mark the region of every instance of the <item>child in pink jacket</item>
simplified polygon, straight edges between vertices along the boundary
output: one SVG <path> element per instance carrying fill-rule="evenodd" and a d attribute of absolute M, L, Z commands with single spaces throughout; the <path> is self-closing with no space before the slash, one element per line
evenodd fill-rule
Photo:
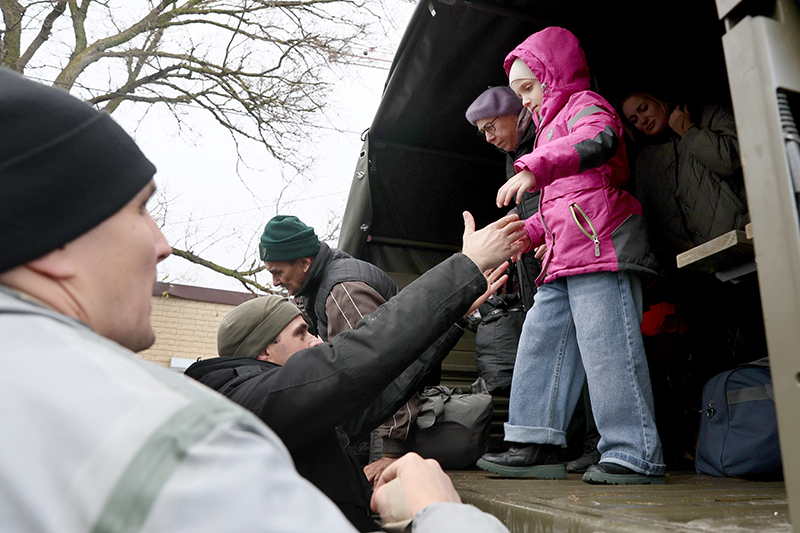
<path fill-rule="evenodd" d="M 537 121 L 537 135 L 533 151 L 514 162 L 517 173 L 500 188 L 497 197 L 498 208 L 520 200 L 523 192 L 541 190 L 539 212 L 525 221 L 531 249 L 546 244 L 538 291 L 524 324 L 514 370 L 505 440 L 512 444 L 507 453 L 483 455 L 477 466 L 504 475 L 552 479 L 566 477 L 562 456 L 569 419 L 580 396 L 584 375 L 588 384 L 594 417 L 601 436 L 598 448 L 602 455 L 600 463 L 589 468 L 582 479 L 589 483 L 634 484 L 663 483 L 665 467 L 654 417 L 653 399 L 640 328 L 642 299 L 638 275 L 655 275 L 655 262 L 649 248 L 640 202 L 619 188 L 629 177 L 621 122 L 611 104 L 590 89 L 590 77 L 585 57 L 576 37 L 564 28 L 550 27 L 530 36 L 507 56 L 504 64 L 511 86 Z"/>

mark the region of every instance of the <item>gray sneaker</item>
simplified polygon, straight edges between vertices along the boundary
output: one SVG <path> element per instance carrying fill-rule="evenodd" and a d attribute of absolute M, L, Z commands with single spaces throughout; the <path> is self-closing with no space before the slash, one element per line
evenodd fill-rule
<path fill-rule="evenodd" d="M 633 485 L 646 484 L 666 484 L 665 476 L 647 475 L 638 473 L 626 467 L 612 463 L 605 463 L 601 462 L 588 468 L 582 479 L 585 483 L 594 484 Z"/>

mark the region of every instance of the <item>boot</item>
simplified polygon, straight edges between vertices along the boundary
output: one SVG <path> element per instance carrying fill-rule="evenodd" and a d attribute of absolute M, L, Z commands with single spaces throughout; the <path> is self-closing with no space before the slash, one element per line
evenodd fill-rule
<path fill-rule="evenodd" d="M 597 447 L 599 440 L 599 434 L 595 437 L 590 439 L 586 442 L 583 455 L 575 460 L 566 463 L 566 471 L 569 473 L 583 473 L 587 471 L 588 467 L 600 463 L 601 455 Z"/>
<path fill-rule="evenodd" d="M 485 454 L 476 462 L 479 468 L 501 475 L 515 477 L 531 477 L 539 479 L 565 479 L 566 471 L 562 462 L 563 452 L 561 446 L 549 444 L 513 444 L 508 451 L 498 454 Z"/>

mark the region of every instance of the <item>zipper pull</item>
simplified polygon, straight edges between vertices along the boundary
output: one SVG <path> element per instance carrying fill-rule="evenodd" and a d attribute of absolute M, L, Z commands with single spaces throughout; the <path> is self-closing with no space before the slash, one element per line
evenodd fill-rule
<path fill-rule="evenodd" d="M 596 257 L 600 257 L 600 244 L 599 239 L 596 235 L 592 237 L 595 247 L 595 255 Z"/>

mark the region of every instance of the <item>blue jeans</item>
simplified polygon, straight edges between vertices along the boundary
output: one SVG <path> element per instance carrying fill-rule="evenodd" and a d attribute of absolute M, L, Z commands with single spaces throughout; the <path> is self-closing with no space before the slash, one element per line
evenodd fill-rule
<path fill-rule="evenodd" d="M 641 288 L 638 280 L 625 273 L 601 272 L 560 278 L 539 287 L 531 310 L 527 313 L 520 340 L 513 374 L 509 410 L 509 422 L 505 424 L 505 440 L 513 442 L 566 445 L 566 430 L 586 377 L 596 424 L 601 437 L 598 447 L 602 462 L 615 463 L 648 475 L 662 475 L 665 470 L 661 446 L 655 423 L 652 390 L 641 334 Z"/>

